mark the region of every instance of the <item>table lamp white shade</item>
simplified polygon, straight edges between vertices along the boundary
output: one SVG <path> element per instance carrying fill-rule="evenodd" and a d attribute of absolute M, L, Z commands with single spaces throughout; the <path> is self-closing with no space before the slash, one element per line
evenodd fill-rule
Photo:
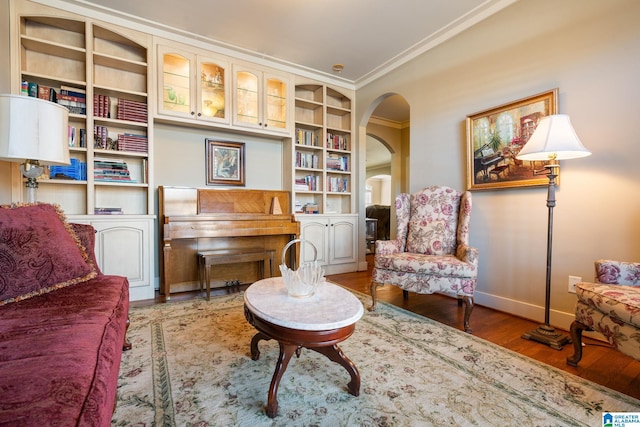
<path fill-rule="evenodd" d="M 0 159 L 16 162 L 23 162 L 27 160 L 36 160 L 44 164 L 63 165 L 71 164 L 68 146 L 68 111 L 65 107 L 49 101 L 22 95 L 0 94 Z"/>
<path fill-rule="evenodd" d="M 549 160 L 553 159 L 560 160 L 577 158 L 589 156 L 591 152 L 583 146 L 571 124 L 569 116 L 564 114 L 557 114 L 543 117 L 537 126 L 533 134 L 528 141 L 517 155 L 517 159 L 530 161 L 539 160 Z"/>

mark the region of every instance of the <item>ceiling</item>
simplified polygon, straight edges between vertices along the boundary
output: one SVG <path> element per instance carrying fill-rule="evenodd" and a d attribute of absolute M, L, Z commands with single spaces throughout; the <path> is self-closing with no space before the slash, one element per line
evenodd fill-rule
<path fill-rule="evenodd" d="M 205 41 L 229 50 L 280 64 L 302 74 L 321 75 L 357 88 L 391 71 L 418 55 L 434 47 L 518 0 L 240 0 L 60 0 L 64 3 L 92 9 L 141 24 Z M 404 125 L 409 121 L 409 106 L 402 96 L 393 95 L 380 104 L 371 116 Z M 373 144 L 367 150 L 367 167 L 373 167 L 388 164 L 391 155 L 381 143 Z M 332 70 L 333 64 L 341 64 L 345 67 L 339 74 Z"/>
<path fill-rule="evenodd" d="M 140 23 L 197 37 L 221 46 L 237 50 L 299 69 L 322 74 L 357 85 L 372 80 L 518 0 L 248 0 L 184 0 L 180 1 L 154 0 L 62 0 L 62 2 L 110 12 Z M 336 74 L 331 67 L 337 63 L 345 65 L 342 72 Z"/>

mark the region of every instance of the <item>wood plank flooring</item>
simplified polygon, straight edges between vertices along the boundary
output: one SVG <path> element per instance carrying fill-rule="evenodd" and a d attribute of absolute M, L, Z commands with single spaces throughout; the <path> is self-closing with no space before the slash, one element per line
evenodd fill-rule
<path fill-rule="evenodd" d="M 567 365 L 565 361 L 567 357 L 573 354 L 573 344 L 567 345 L 560 351 L 552 349 L 548 346 L 521 338 L 522 334 L 538 326 L 538 323 L 509 314 L 481 306 L 476 305 L 472 314 L 470 322 L 474 335 L 541 362 L 631 396 L 640 399 L 640 362 L 611 349 L 607 344 L 597 340 L 584 338 L 583 357 L 577 368 Z M 377 290 L 378 300 L 390 303 L 458 329 L 462 329 L 464 307 L 458 307 L 455 299 L 437 294 L 429 295 L 410 294 L 407 300 L 403 299 L 402 291 L 395 286 L 385 285 Z M 368 294 L 372 270 L 359 272 L 327 276 L 329 280 L 354 290 Z M 202 297 L 196 291 L 172 295 L 172 301 Z M 132 302 L 132 307 L 161 303 L 165 301 L 164 296 L 159 296 L 154 300 Z M 212 289 L 212 295 L 234 292 L 239 289 Z"/>

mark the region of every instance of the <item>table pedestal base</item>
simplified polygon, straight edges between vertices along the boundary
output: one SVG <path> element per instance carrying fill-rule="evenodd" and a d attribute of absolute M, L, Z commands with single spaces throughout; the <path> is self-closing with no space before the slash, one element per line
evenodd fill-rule
<path fill-rule="evenodd" d="M 304 347 L 324 355 L 330 360 L 339 364 L 345 368 L 351 377 L 348 387 L 349 393 L 355 396 L 359 396 L 360 382 L 360 377 L 357 367 L 342 351 L 336 344 L 350 337 L 355 328 L 355 324 L 330 330 L 318 331 L 309 331 L 287 328 L 273 324 L 260 318 L 254 314 L 245 306 L 245 318 L 259 331 L 251 340 L 251 356 L 253 360 L 258 360 L 260 355 L 258 344 L 260 340 L 269 340 L 274 339 L 278 341 L 280 350 L 278 359 L 269 390 L 266 414 L 272 418 L 276 416 L 278 407 L 277 392 L 280 381 L 293 355 L 300 356 L 301 350 Z"/>

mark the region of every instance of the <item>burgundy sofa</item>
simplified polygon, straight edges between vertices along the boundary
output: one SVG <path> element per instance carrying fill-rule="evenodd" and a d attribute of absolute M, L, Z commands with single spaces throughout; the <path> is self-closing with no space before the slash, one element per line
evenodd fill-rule
<path fill-rule="evenodd" d="M 109 426 L 115 405 L 118 375 L 122 351 L 130 347 L 124 338 L 128 324 L 129 284 L 125 277 L 104 275 L 99 271 L 94 255 L 95 230 L 90 225 L 68 224 L 58 206 L 45 204 L 0 206 L 0 426 Z"/>

